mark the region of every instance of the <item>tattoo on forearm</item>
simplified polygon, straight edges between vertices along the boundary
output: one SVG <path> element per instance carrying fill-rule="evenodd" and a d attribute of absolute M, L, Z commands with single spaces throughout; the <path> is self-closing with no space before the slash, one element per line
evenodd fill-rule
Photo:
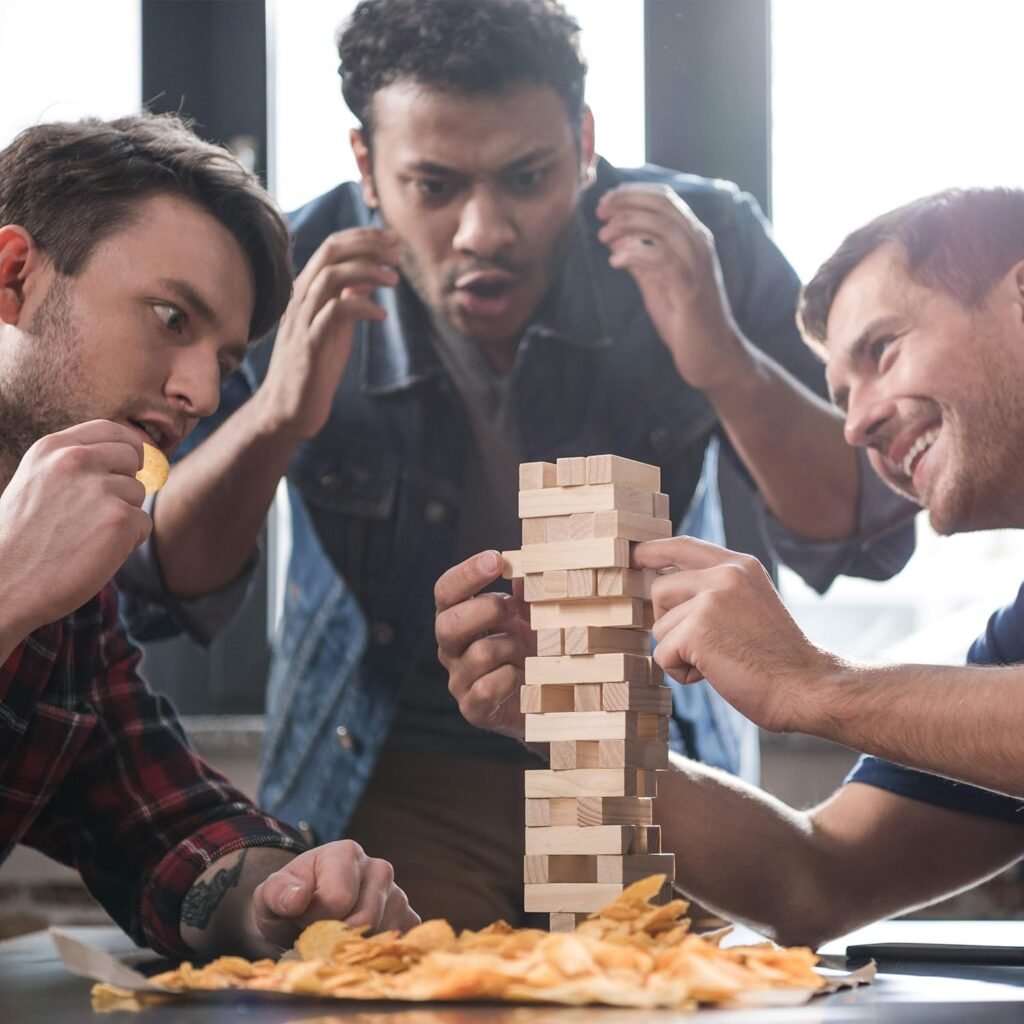
<path fill-rule="evenodd" d="M 186 895 L 182 905 L 181 918 L 182 923 L 202 930 L 208 926 L 213 914 L 230 888 L 237 886 L 248 851 L 244 849 L 234 867 L 218 870 L 210 882 L 197 881 Z"/>

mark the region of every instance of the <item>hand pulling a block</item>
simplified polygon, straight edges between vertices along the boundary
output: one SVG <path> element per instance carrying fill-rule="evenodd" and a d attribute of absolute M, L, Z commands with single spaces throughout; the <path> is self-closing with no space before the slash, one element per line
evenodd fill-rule
<path fill-rule="evenodd" d="M 519 738 L 525 733 L 518 699 L 526 656 L 535 655 L 535 636 L 531 630 L 522 596 L 522 579 L 514 580 L 514 595 L 481 592 L 502 575 L 503 559 L 497 551 L 487 551 L 472 557 L 448 570 L 435 585 L 436 618 L 435 623 L 439 659 L 449 674 L 449 690 L 467 721 L 476 726 Z"/>

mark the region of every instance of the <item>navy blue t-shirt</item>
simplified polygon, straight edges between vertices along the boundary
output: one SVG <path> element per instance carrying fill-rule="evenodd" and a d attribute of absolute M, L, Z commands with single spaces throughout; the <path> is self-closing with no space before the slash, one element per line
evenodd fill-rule
<path fill-rule="evenodd" d="M 906 797 L 958 811 L 1024 824 L 1024 801 L 958 782 L 900 766 L 878 758 L 864 755 L 844 781 L 868 784 Z M 967 657 L 968 664 L 985 665 L 1006 665 L 1024 662 L 1024 586 L 1022 586 L 1014 601 L 992 615 L 983 634 L 972 644 Z"/>

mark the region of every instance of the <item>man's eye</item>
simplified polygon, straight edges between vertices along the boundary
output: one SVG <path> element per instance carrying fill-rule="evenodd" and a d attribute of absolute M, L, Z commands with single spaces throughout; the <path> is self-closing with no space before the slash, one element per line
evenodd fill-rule
<path fill-rule="evenodd" d="M 180 334 L 184 331 L 187 319 L 185 313 L 177 307 L 168 304 L 160 303 L 156 303 L 153 307 L 154 311 L 165 327 L 174 332 Z"/>
<path fill-rule="evenodd" d="M 436 179 L 423 178 L 421 179 L 416 179 L 414 183 L 416 188 L 424 195 L 430 198 L 440 198 L 446 195 L 450 192 L 450 184 L 444 180 Z"/>
<path fill-rule="evenodd" d="M 510 178 L 510 182 L 513 187 L 520 190 L 527 191 L 537 188 L 544 180 L 547 174 L 547 169 L 537 169 L 514 173 Z"/>
<path fill-rule="evenodd" d="M 896 340 L 896 336 L 883 336 L 872 342 L 869 348 L 869 353 L 872 360 L 876 365 L 880 362 L 885 353 Z"/>

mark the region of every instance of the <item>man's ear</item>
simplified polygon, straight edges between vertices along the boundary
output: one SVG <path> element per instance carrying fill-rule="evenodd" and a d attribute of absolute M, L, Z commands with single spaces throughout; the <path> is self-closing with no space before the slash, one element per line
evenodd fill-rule
<path fill-rule="evenodd" d="M 581 181 L 583 188 L 588 188 L 594 183 L 596 176 L 595 125 L 592 111 L 589 106 L 585 106 L 581 122 L 580 139 Z"/>
<path fill-rule="evenodd" d="M 350 132 L 350 144 L 358 166 L 364 200 L 371 209 L 376 209 L 379 204 L 373 179 L 372 168 L 372 159 L 363 129 L 352 128 Z"/>
<path fill-rule="evenodd" d="M 1021 306 L 1022 316 L 1024 320 L 1024 261 L 1020 261 L 1012 268 L 1011 273 L 1016 297 Z"/>
<path fill-rule="evenodd" d="M 17 225 L 0 226 L 0 323 L 13 325 L 17 323 L 25 306 L 31 282 L 43 265 L 41 253 L 31 235 L 23 228 Z"/>

